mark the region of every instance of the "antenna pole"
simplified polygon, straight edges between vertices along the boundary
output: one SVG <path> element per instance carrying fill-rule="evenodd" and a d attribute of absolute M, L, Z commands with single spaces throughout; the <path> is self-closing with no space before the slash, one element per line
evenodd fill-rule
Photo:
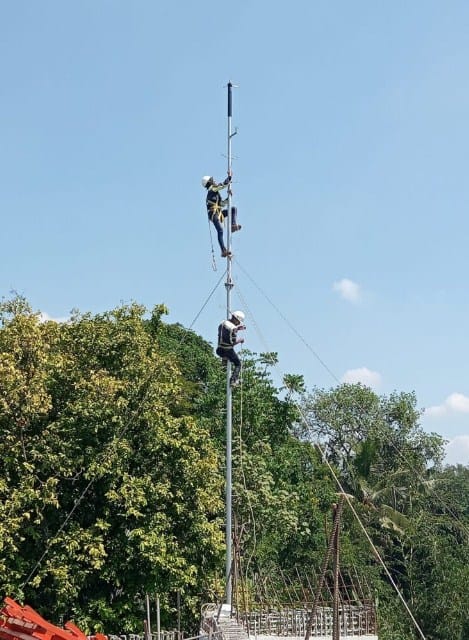
<path fill-rule="evenodd" d="M 231 371 L 231 364 L 228 360 L 227 365 L 226 392 L 226 410 L 227 414 L 226 427 L 226 545 L 226 604 L 232 605 L 232 583 L 231 579 L 232 567 L 232 392 L 230 383 Z M 232 195 L 231 183 L 228 187 L 227 245 L 228 254 L 227 261 L 226 281 L 225 285 L 227 296 L 227 319 L 231 318 L 231 290 L 233 286 L 232 278 L 231 231 L 232 218 L 231 211 L 231 201 Z M 232 132 L 232 83 L 228 82 L 227 88 L 228 92 L 227 117 L 228 121 L 227 142 L 227 159 L 228 163 L 227 170 L 229 176 L 231 176 L 232 162 L 231 144 Z"/>

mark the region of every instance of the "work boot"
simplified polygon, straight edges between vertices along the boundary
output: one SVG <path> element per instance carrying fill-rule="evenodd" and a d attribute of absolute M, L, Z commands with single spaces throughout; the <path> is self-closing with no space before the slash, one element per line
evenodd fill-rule
<path fill-rule="evenodd" d="M 231 387 L 237 386 L 239 383 L 239 377 L 241 369 L 241 366 L 235 366 L 230 379 L 230 383 Z"/>
<path fill-rule="evenodd" d="M 242 226 L 242 225 L 237 224 L 233 224 L 231 227 L 231 230 L 233 233 L 241 230 Z"/>
<path fill-rule="evenodd" d="M 231 257 L 231 252 L 225 249 L 225 250 L 222 251 L 221 257 Z"/>

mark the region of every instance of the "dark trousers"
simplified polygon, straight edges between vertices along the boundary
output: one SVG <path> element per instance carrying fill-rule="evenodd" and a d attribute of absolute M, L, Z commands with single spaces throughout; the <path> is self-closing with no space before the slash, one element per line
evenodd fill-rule
<path fill-rule="evenodd" d="M 226 248 L 224 243 L 223 232 L 223 227 L 218 214 L 213 214 L 208 216 L 214 225 L 217 233 L 218 242 L 222 253 L 226 252 Z M 222 212 L 222 216 L 223 214 L 225 212 Z"/>
<path fill-rule="evenodd" d="M 224 359 L 228 360 L 233 364 L 234 368 L 230 379 L 231 383 L 235 382 L 238 379 L 241 368 L 241 362 L 238 355 L 233 348 L 228 348 L 218 347 L 216 350 L 217 355 Z"/>
<path fill-rule="evenodd" d="M 221 222 L 218 214 L 209 212 L 209 218 L 214 225 L 217 233 L 218 242 L 222 253 L 227 251 L 224 242 L 222 220 Z M 233 226 L 237 224 L 237 208 L 233 206 L 231 209 L 231 221 Z M 228 215 L 228 210 L 224 210 L 220 213 L 223 221 Z"/>

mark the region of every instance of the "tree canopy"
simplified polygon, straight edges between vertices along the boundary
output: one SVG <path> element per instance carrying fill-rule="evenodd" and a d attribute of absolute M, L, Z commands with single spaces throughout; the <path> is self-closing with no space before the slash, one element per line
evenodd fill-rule
<path fill-rule="evenodd" d="M 124 305 L 103 314 L 73 313 L 68 323 L 44 321 L 18 296 L 0 304 L 0 583 L 2 592 L 34 606 L 53 622 L 71 617 L 86 630 L 120 633 L 141 628 L 145 593 L 161 595 L 163 627 L 174 626 L 174 593 L 180 592 L 186 628 L 197 621 L 200 604 L 223 596 L 224 528 L 225 372 L 211 345 L 194 332 L 164 321 L 166 307 L 159 305 L 149 312 L 139 304 Z M 363 385 L 340 385 L 335 388 L 307 390 L 300 373 L 285 375 L 284 386 L 276 389 L 271 374 L 277 355 L 243 352 L 243 382 L 233 396 L 233 506 L 236 542 L 246 574 L 299 576 L 298 568 L 319 568 L 326 549 L 331 505 L 336 501 L 340 483 L 427 637 L 442 640 L 469 637 L 465 614 L 469 609 L 469 468 L 443 466 L 443 439 L 420 428 L 416 395 L 404 391 L 381 397 Z M 381 640 L 412 638 L 412 627 L 352 513 L 345 508 L 342 531 L 342 562 L 344 571 L 363 576 L 377 602 Z"/>

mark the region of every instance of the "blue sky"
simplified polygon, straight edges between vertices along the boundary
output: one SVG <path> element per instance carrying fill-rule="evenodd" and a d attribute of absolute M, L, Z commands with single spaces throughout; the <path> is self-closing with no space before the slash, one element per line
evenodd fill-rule
<path fill-rule="evenodd" d="M 234 237 L 234 305 L 249 311 L 246 346 L 253 351 L 278 351 L 281 372 L 303 373 L 309 386 L 331 387 L 336 381 L 288 325 L 293 326 L 339 380 L 363 380 L 380 393 L 415 390 L 420 407 L 428 409 L 421 424 L 449 439 L 448 461 L 469 464 L 468 226 L 469 184 L 467 177 L 469 89 L 469 3 L 461 1 L 363 2 L 295 0 L 276 4 L 265 0 L 222 3 L 86 0 L 78 2 L 17 0 L 0 3 L 0 205 L 3 223 L 0 292 L 6 297 L 13 288 L 26 296 L 33 306 L 53 318 L 66 317 L 72 308 L 98 313 L 133 299 L 150 307 L 163 301 L 170 309 L 169 320 L 189 326 L 223 272 L 224 264 L 216 251 L 218 271 L 212 271 L 210 240 L 200 179 L 206 173 L 222 179 L 226 171 L 226 84 L 229 79 L 240 85 L 234 92 L 233 123 L 240 130 L 233 140 L 234 196 L 243 230 Z M 225 289 L 219 287 L 193 328 L 213 343 L 217 324 L 225 313 Z"/>

